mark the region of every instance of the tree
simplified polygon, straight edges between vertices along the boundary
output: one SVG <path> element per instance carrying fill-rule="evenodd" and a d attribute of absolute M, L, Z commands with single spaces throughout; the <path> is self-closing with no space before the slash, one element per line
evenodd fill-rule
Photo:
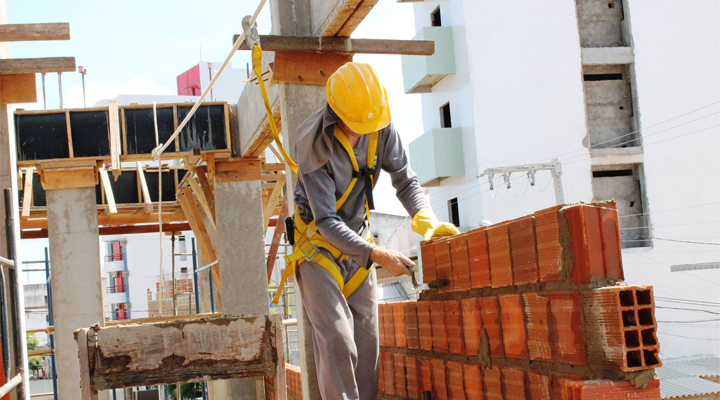
<path fill-rule="evenodd" d="M 27 333 L 27 350 L 30 351 L 37 350 L 39 346 L 39 341 L 37 338 L 35 333 L 34 332 L 32 333 Z"/>
<path fill-rule="evenodd" d="M 197 398 L 202 396 L 200 383 L 189 383 L 185 384 L 181 384 L 181 398 L 184 400 L 193 400 Z M 168 385 L 168 393 L 170 398 L 174 400 L 177 398 L 176 389 L 176 385 Z"/>
<path fill-rule="evenodd" d="M 31 356 L 33 357 L 29 357 L 28 364 L 30 370 L 34 372 L 35 371 L 42 370 L 44 362 L 42 357 L 38 356 Z"/>

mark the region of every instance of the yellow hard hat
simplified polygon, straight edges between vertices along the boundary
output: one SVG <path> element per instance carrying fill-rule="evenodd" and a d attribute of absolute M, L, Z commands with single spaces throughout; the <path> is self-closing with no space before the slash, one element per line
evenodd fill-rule
<path fill-rule="evenodd" d="M 358 134 L 368 134 L 384 128 L 390 124 L 391 116 L 385 88 L 378 80 L 370 65 L 361 63 L 348 62 L 330 76 L 326 84 L 326 97 L 331 108 L 352 131 Z"/>

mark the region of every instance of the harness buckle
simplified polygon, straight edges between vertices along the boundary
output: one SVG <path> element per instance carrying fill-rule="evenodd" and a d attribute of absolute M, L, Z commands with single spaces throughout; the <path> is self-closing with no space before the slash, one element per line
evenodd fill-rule
<path fill-rule="evenodd" d="M 317 246 L 313 245 L 312 245 L 308 252 L 303 252 L 303 257 L 306 261 L 311 262 L 313 262 L 314 258 L 319 254 L 320 254 L 320 250 Z M 308 254 L 314 250 L 315 252 L 312 256 L 308 257 Z"/>

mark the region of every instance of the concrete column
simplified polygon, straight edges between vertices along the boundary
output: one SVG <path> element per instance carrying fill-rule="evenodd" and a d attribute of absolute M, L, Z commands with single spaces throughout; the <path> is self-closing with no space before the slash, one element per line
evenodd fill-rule
<path fill-rule="evenodd" d="M 52 262 L 51 283 L 52 284 L 59 399 L 81 399 L 78 347 L 73 337 L 73 330 L 83 327 L 87 327 L 98 322 L 103 326 L 103 302 L 98 225 L 95 190 L 93 187 L 47 190 L 48 236 Z M 108 399 L 107 394 L 102 398 Z"/>
<path fill-rule="evenodd" d="M 237 159 L 233 161 L 216 163 L 216 171 L 227 171 L 227 173 L 216 172 L 215 189 L 216 224 L 218 235 L 216 251 L 219 260 L 222 292 L 223 313 L 229 315 L 258 314 L 269 314 L 269 306 L 263 225 L 262 197 L 260 176 L 261 172 L 261 162 L 257 159 Z M 264 399 L 264 384 L 256 385 L 256 379 L 262 383 L 262 377 L 228 380 L 227 393 L 230 399 Z"/>

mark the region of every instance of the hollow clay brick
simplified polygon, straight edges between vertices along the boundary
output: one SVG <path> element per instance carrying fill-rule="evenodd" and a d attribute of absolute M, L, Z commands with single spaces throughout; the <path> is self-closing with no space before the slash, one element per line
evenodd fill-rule
<path fill-rule="evenodd" d="M 395 396 L 403 398 L 407 397 L 406 375 L 405 364 L 405 355 L 401 354 L 393 354 L 394 380 L 395 392 Z"/>
<path fill-rule="evenodd" d="M 621 240 L 619 228 L 617 209 L 616 203 L 605 203 L 600 210 L 600 215 L 603 243 L 603 247 L 605 267 L 607 277 L 619 279 L 624 279 L 621 250 Z"/>
<path fill-rule="evenodd" d="M 539 280 L 536 250 L 534 223 L 532 216 L 525 216 L 512 221 L 508 224 L 509 232 L 514 285 L 522 285 L 535 283 Z"/>
<path fill-rule="evenodd" d="M 448 238 L 440 238 L 434 242 L 434 248 L 437 271 L 437 278 L 442 280 L 447 284 L 437 290 L 441 292 L 448 292 L 454 290 L 453 285 L 454 284 L 450 247 Z"/>
<path fill-rule="evenodd" d="M 465 354 L 471 356 L 479 354 L 480 342 L 482 326 L 479 303 L 477 298 L 466 298 L 461 301 L 462 317 L 463 333 L 465 344 Z"/>
<path fill-rule="evenodd" d="M 470 290 L 471 286 L 470 268 L 468 251 L 467 234 L 454 235 L 449 239 L 449 243 L 451 251 L 452 270 L 453 290 L 456 291 L 465 291 Z"/>
<path fill-rule="evenodd" d="M 471 288 L 482 288 L 491 286 L 491 278 L 489 252 L 486 227 L 481 227 L 467 232 L 467 239 L 471 284 Z"/>
<path fill-rule="evenodd" d="M 594 381 L 566 382 L 566 395 L 570 398 L 568 393 L 573 392 L 572 400 L 593 400 L 597 399 L 610 400 L 640 399 L 651 400 L 661 399 L 659 380 L 655 379 L 648 383 L 645 388 L 639 388 L 634 386 L 631 382 L 625 381 L 609 381 L 605 380 L 599 381 Z"/>
<path fill-rule="evenodd" d="M 433 351 L 440 353 L 448 353 L 449 349 L 448 336 L 445 321 L 445 307 L 443 301 L 430 301 L 430 311 L 432 323 L 432 335 Z"/>
<path fill-rule="evenodd" d="M 297 399 L 302 399 L 302 392 L 301 371 L 299 367 L 290 364 L 286 364 L 286 376 L 287 394 Z"/>
<path fill-rule="evenodd" d="M 463 375 L 466 400 L 480 400 L 484 398 L 483 394 L 482 377 L 480 367 L 477 365 L 473 365 L 463 364 Z"/>
<path fill-rule="evenodd" d="M 510 249 L 510 244 L 507 221 L 487 227 L 491 276 L 492 287 L 496 288 L 513 285 L 512 264 Z"/>
<path fill-rule="evenodd" d="M 446 364 L 447 387 L 449 400 L 465 400 L 465 394 L 463 378 L 463 371 L 462 364 L 458 362 L 453 362 L 449 361 Z"/>
<path fill-rule="evenodd" d="M 539 279 L 540 282 L 548 282 L 561 280 L 564 277 L 563 272 L 563 256 L 564 252 L 560 234 L 560 211 L 561 206 L 555 206 L 547 209 L 540 210 L 534 213 L 538 265 Z"/>
<path fill-rule="evenodd" d="M 385 340 L 386 346 L 391 347 L 396 347 L 395 335 L 394 320 L 393 308 L 392 303 L 386 303 L 384 317 L 384 322 Z"/>
<path fill-rule="evenodd" d="M 532 360 L 549 361 L 553 361 L 553 348 L 550 335 L 549 314 L 549 300 L 547 296 L 540 295 L 533 293 L 525 293 L 522 295 L 527 333 L 527 342 L 529 358 Z"/>
<path fill-rule="evenodd" d="M 500 368 L 496 367 L 484 369 L 483 374 L 483 383 L 485 390 L 485 398 L 488 400 L 505 400 L 503 394 L 502 374 Z"/>
<path fill-rule="evenodd" d="M 552 338 L 555 357 L 557 362 L 576 365 L 587 365 L 586 355 L 581 323 L 581 313 L 579 295 L 577 291 L 573 292 L 550 292 L 548 295 L 550 303 L 550 321 L 552 329 Z"/>
<path fill-rule="evenodd" d="M 406 372 L 407 394 L 407 398 L 410 400 L 421 400 L 421 383 L 420 368 L 418 360 L 415 356 L 407 355 L 405 363 Z"/>
<path fill-rule="evenodd" d="M 427 351 L 433 351 L 432 321 L 429 301 L 420 301 L 416 304 L 418 320 L 419 340 L 421 349 Z"/>
<path fill-rule="evenodd" d="M 569 374 L 564 374 L 554 373 L 551 378 L 552 382 L 553 399 L 558 400 L 576 400 L 574 399 L 568 399 L 566 389 L 566 385 L 570 382 L 577 381 L 581 380 L 581 376 Z"/>
<path fill-rule="evenodd" d="M 384 367 L 385 369 L 384 362 L 384 358 L 383 354 L 385 353 L 380 353 L 379 356 L 379 373 L 378 388 L 379 392 L 383 393 L 387 393 L 385 378 Z"/>
<path fill-rule="evenodd" d="M 379 342 L 379 346 L 383 347 L 386 346 L 385 329 L 385 309 L 386 303 L 378 303 L 378 320 Z"/>
<path fill-rule="evenodd" d="M 445 362 L 439 359 L 431 359 L 432 373 L 433 400 L 448 400 L 447 381 L 446 369 Z"/>
<path fill-rule="evenodd" d="M 435 254 L 434 249 L 434 245 L 429 242 L 422 242 L 420 247 L 421 247 L 422 268 L 423 276 L 423 282 L 428 283 L 433 280 L 437 279 L 437 270 Z"/>
<path fill-rule="evenodd" d="M 501 368 L 503 384 L 505 393 L 505 400 L 526 400 L 525 385 L 525 374 L 523 370 L 511 368 Z"/>
<path fill-rule="evenodd" d="M 421 384 L 421 393 L 428 391 L 432 392 L 433 388 L 433 372 L 432 368 L 431 359 L 423 357 L 423 358 L 418 359 L 420 368 Z"/>
<path fill-rule="evenodd" d="M 407 346 L 410 349 L 419 349 L 419 331 L 417 314 L 417 310 L 416 308 L 417 302 L 408 301 L 403 303 L 404 307 L 405 326 L 406 330 Z"/>
<path fill-rule="evenodd" d="M 394 330 L 395 346 L 403 348 L 407 347 L 407 339 L 406 332 L 405 315 L 404 306 L 405 302 L 397 302 L 391 304 L 393 309 L 393 313 L 394 319 L 393 323 L 394 325 Z"/>
<path fill-rule="evenodd" d="M 523 305 L 520 295 L 500 295 L 499 300 L 501 313 L 503 342 L 505 351 L 505 358 L 511 358 L 526 359 L 528 355 L 525 326 L 524 322 Z"/>
<path fill-rule="evenodd" d="M 487 335 L 490 351 L 490 356 L 494 358 L 504 358 L 505 354 L 503 345 L 503 341 L 501 319 L 497 296 L 491 296 L 487 297 L 478 298 L 483 326 L 483 328 Z"/>
<path fill-rule="evenodd" d="M 552 385 L 550 376 L 546 373 L 530 370 L 526 370 L 527 400 L 546 400 L 552 398 Z"/>
<path fill-rule="evenodd" d="M 448 341 L 448 345 L 449 353 L 459 355 L 465 355 L 465 344 L 463 334 L 463 323 L 461 306 L 459 300 L 448 300 L 444 301 L 445 309 L 445 323 Z"/>
<path fill-rule="evenodd" d="M 385 388 L 385 393 L 391 395 L 395 395 L 394 374 L 394 364 L 392 354 L 388 353 L 381 353 L 381 360 L 383 364 L 383 368 Z"/>

